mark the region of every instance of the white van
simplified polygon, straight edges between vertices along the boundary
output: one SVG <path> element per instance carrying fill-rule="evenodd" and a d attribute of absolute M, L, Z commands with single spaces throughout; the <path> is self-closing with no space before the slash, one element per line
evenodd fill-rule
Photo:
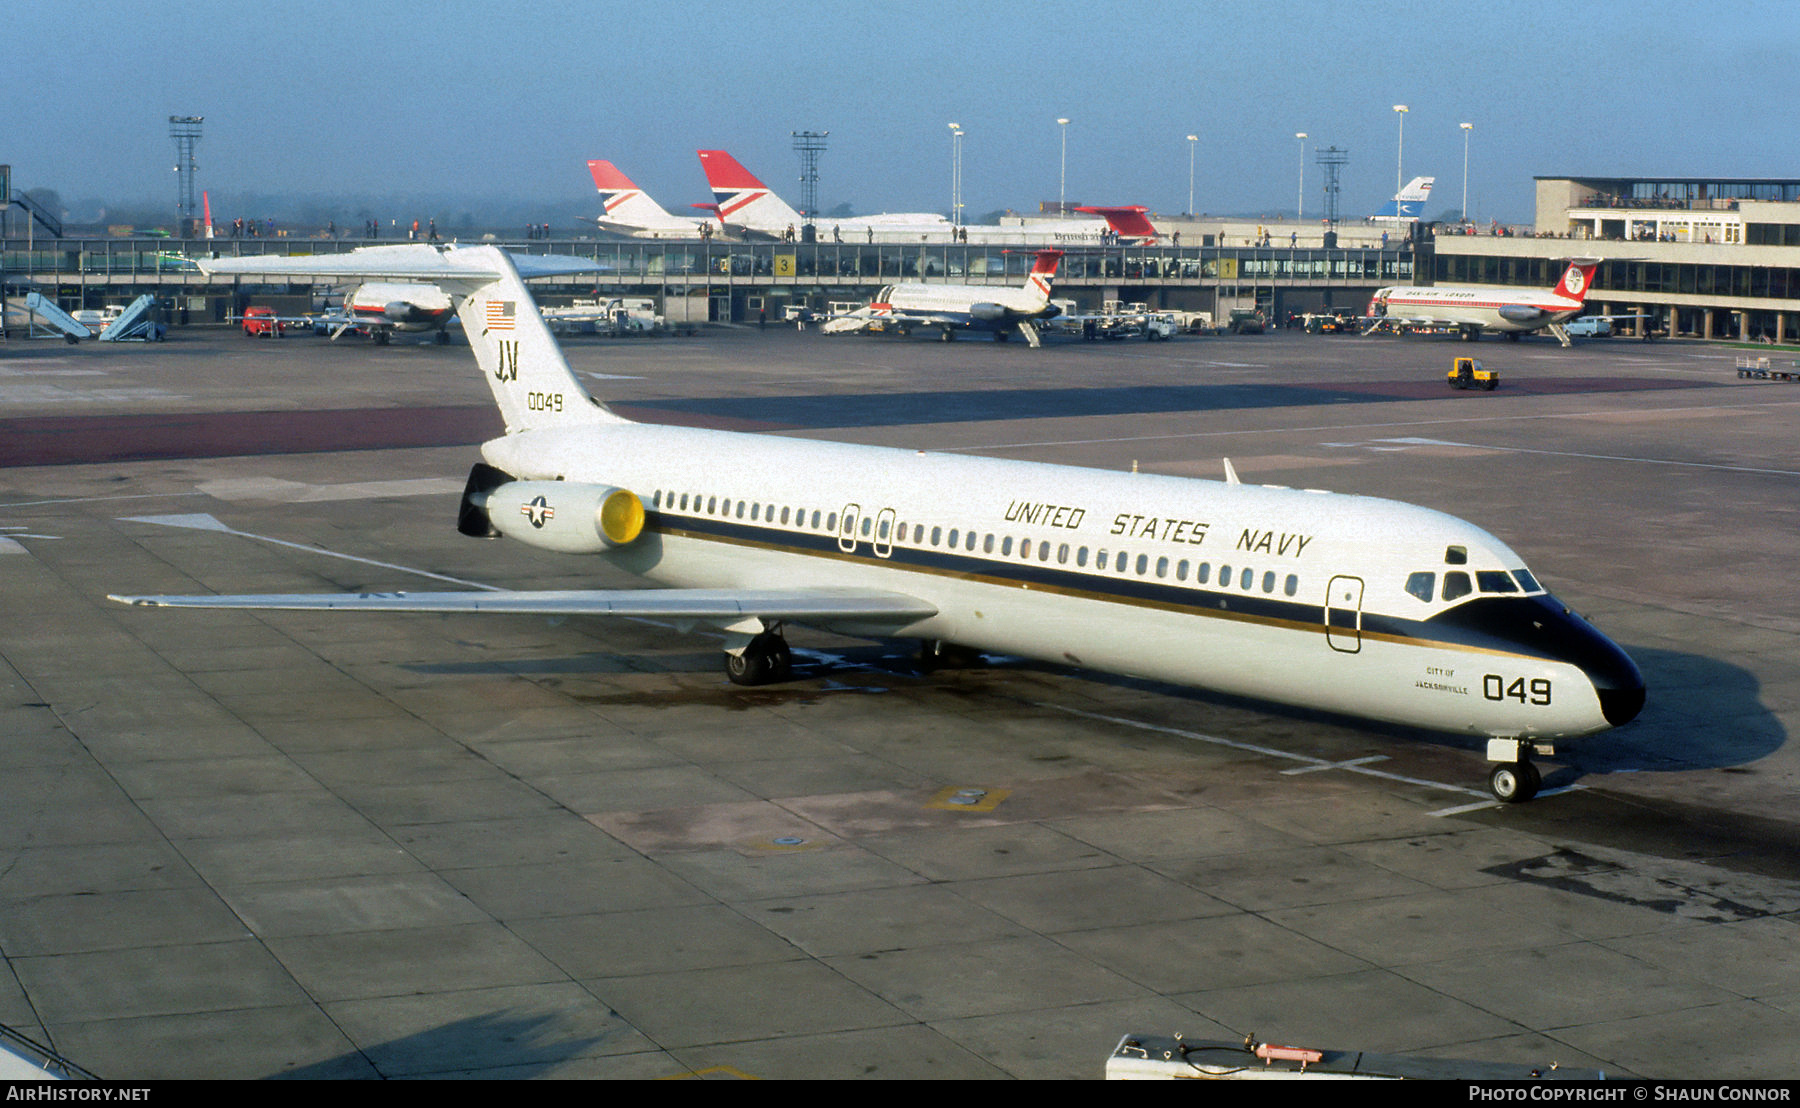
<path fill-rule="evenodd" d="M 1566 332 L 1570 337 L 1610 337 L 1612 333 L 1611 321 L 1601 317 L 1585 316 L 1573 320 L 1563 326 Z"/>

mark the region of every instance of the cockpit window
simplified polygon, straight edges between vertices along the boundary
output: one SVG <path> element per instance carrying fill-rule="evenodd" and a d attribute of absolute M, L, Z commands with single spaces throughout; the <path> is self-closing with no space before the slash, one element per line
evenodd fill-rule
<path fill-rule="evenodd" d="M 1517 585 L 1510 574 L 1504 571 L 1477 571 L 1476 580 L 1479 590 L 1484 593 L 1512 593 L 1518 591 Z"/>
<path fill-rule="evenodd" d="M 1421 571 L 1410 574 L 1406 582 L 1405 588 L 1408 593 L 1425 602 L 1430 602 L 1433 598 L 1435 587 L 1436 576 L 1434 572 Z"/>
<path fill-rule="evenodd" d="M 1471 593 L 1473 589 L 1469 575 L 1464 572 L 1453 571 L 1444 573 L 1442 596 L 1443 601 L 1451 601 Z"/>
<path fill-rule="evenodd" d="M 1467 548 L 1462 546 L 1448 546 L 1446 550 L 1444 560 L 1446 564 L 1455 565 L 1466 565 L 1468 561 Z"/>
<path fill-rule="evenodd" d="M 1521 568 L 1513 571 L 1513 575 L 1523 590 L 1528 593 L 1540 591 L 1542 587 L 1528 570 Z"/>

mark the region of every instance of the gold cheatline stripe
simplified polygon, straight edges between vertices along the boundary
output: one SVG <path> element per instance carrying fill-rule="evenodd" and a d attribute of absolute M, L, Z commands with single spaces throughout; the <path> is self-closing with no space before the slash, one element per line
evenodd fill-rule
<path fill-rule="evenodd" d="M 1060 595 L 1072 598 L 1189 614 L 1216 619 L 1324 635 L 1328 629 L 1323 623 L 1297 621 L 1214 608 L 1131 597 L 1109 592 L 1039 584 L 996 575 L 947 570 L 934 567 L 894 563 L 886 560 L 837 550 L 815 551 L 773 542 L 721 536 L 661 525 L 645 527 L 664 535 L 857 564 L 882 565 L 901 571 Z M 1339 631 L 1372 641 L 1449 650 L 1465 653 L 1541 661 L 1534 656 L 1517 652 L 1358 629 Z"/>

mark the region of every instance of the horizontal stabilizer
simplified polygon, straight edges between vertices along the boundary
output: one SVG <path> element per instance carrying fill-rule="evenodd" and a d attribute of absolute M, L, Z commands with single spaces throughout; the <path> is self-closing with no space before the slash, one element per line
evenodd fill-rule
<path fill-rule="evenodd" d="M 195 260 L 206 274 L 232 275 L 411 280 L 451 285 L 484 284 L 500 276 L 495 266 L 465 248 L 432 246 L 428 244 L 401 245 L 359 248 L 348 252 L 311 255 L 261 255 Z M 603 267 L 596 261 L 564 256 L 514 254 L 511 259 L 520 276 L 525 279 L 599 272 Z"/>
<path fill-rule="evenodd" d="M 114 602 L 142 606 L 276 610 L 319 610 L 436 613 L 474 612 L 565 616 L 590 615 L 734 621 L 748 617 L 804 621 L 855 620 L 891 621 L 898 626 L 937 614 L 936 606 L 903 594 L 871 590 L 817 588 L 813 589 L 665 589 L 363 593 L 357 594 L 271 594 L 171 596 L 109 596 Z"/>

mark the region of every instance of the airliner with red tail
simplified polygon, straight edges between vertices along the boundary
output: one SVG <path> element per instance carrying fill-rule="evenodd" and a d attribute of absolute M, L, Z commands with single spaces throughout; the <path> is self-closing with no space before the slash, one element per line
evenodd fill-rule
<path fill-rule="evenodd" d="M 702 236 L 713 215 L 700 215 L 684 218 L 667 212 L 612 163 L 605 160 L 589 160 L 588 167 L 603 206 L 603 214 L 596 219 L 601 230 L 638 237 L 657 238 Z M 716 212 L 716 205 L 694 205 L 708 212 Z"/>
<path fill-rule="evenodd" d="M 953 241 L 1063 245 L 1101 245 L 1109 242 L 1148 242 L 1158 237 L 1143 206 L 1110 207 L 1094 206 L 1074 209 L 1097 218 L 1033 221 L 1029 226 L 957 225 L 938 213 L 894 213 L 814 221 L 819 238 L 824 241 L 908 243 Z M 733 157 L 722 149 L 697 151 L 712 191 L 719 219 L 734 230 L 777 238 L 799 233 L 806 220 Z"/>
<path fill-rule="evenodd" d="M 1470 286 L 1383 287 L 1375 292 L 1366 312 L 1368 331 L 1388 322 L 1404 329 L 1447 326 L 1457 329 L 1465 341 L 1478 341 L 1483 330 L 1506 334 L 1516 340 L 1521 334 L 1549 328 L 1567 346 L 1567 338 L 1561 329 L 1563 323 L 1581 313 L 1599 261 L 1593 258 L 1574 258 L 1555 287 L 1549 290 L 1526 290 L 1495 286 Z"/>
<path fill-rule="evenodd" d="M 906 333 L 915 328 L 938 328 L 944 341 L 951 341 L 961 329 L 992 331 L 995 341 L 1006 341 L 1013 333 L 1021 334 L 1032 348 L 1040 345 L 1037 322 L 1054 316 L 1061 310 L 1049 303 L 1051 283 L 1064 252 L 1052 249 L 1038 251 L 1023 288 L 1002 288 L 956 284 L 909 283 L 885 286 L 870 304 L 854 312 L 829 320 L 821 329 L 826 333 L 850 333 L 878 328 Z"/>

